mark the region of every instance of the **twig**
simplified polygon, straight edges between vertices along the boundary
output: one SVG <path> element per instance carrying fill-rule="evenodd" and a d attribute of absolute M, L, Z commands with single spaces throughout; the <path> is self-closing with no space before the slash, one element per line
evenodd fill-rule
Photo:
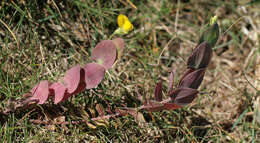
<path fill-rule="evenodd" d="M 178 0 L 177 7 L 177 11 L 175 19 L 175 33 L 177 33 L 177 28 L 179 15 L 179 10 L 180 4 L 180 0 Z"/>
<path fill-rule="evenodd" d="M 250 86 L 254 88 L 258 93 L 259 91 L 248 79 L 245 72 L 244 71 L 242 72 L 246 80 L 249 84 Z"/>
<path fill-rule="evenodd" d="M 137 7 L 129 0 L 126 1 L 135 9 L 137 9 Z"/>
<path fill-rule="evenodd" d="M 62 19 L 62 15 L 58 7 L 54 1 L 55 0 L 52 0 L 52 4 L 53 3 L 55 8 L 57 9 L 60 16 Z"/>
<path fill-rule="evenodd" d="M 17 44 L 18 49 L 20 47 L 19 44 L 19 43 L 15 35 L 11 29 L 9 27 L 4 21 L 3 22 L 1 18 L 0 21 L 8 30 L 11 34 L 12 36 L 15 40 Z"/>
<path fill-rule="evenodd" d="M 161 57 L 164 52 L 168 47 L 171 42 L 175 39 L 175 36 L 170 39 L 170 40 L 163 49 L 159 56 L 157 60 L 157 65 L 155 66 L 159 66 Z"/>
<path fill-rule="evenodd" d="M 122 114 L 124 113 L 114 113 L 116 114 L 112 114 L 98 117 L 90 119 L 94 121 L 100 120 L 113 118 L 118 116 L 122 116 L 128 114 L 126 113 Z"/>
<path fill-rule="evenodd" d="M 243 16 L 239 18 L 227 29 L 222 35 L 223 36 L 236 24 L 242 19 L 246 16 Z"/>

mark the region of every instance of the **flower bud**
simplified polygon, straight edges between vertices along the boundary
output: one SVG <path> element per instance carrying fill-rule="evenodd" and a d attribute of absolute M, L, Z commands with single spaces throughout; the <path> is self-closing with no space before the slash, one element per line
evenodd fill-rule
<path fill-rule="evenodd" d="M 219 27 L 217 23 L 211 23 L 213 24 L 208 24 L 204 29 L 200 38 L 199 43 L 199 44 L 203 42 L 207 42 L 210 46 L 211 48 L 214 47 L 219 37 Z"/>

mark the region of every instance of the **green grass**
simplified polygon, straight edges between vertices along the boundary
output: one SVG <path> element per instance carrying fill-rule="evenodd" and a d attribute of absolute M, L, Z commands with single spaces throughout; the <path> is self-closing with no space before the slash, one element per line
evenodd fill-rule
<path fill-rule="evenodd" d="M 109 1 L 105 0 L 45 1 L 14 1 L 2 0 L 0 4 L 0 62 L 0 142 L 81 142 L 85 141 L 104 142 L 229 142 L 259 142 L 260 134 L 259 124 L 253 119 L 255 110 L 253 105 L 258 95 L 248 82 L 240 79 L 245 79 L 242 71 L 245 71 L 250 82 L 254 83 L 256 79 L 255 74 L 258 53 L 256 49 L 251 57 L 247 57 L 253 48 L 257 48 L 258 41 L 256 41 L 241 31 L 242 26 L 252 33 L 257 32 L 253 27 L 259 27 L 259 13 L 258 4 L 248 6 L 247 1 L 220 1 L 216 0 L 210 1 L 205 0 L 199 1 L 194 0 L 176 1 L 170 0 L 132 1 L 138 9 L 134 9 L 126 0 L 115 0 Z M 137 98 L 137 92 L 149 99 L 153 99 L 153 93 L 156 82 L 163 80 L 164 89 L 166 89 L 169 75 L 172 68 L 177 68 L 176 82 L 185 70 L 185 61 L 198 41 L 201 28 L 208 22 L 209 18 L 215 14 L 219 15 L 219 22 L 222 32 L 229 30 L 220 39 L 215 48 L 213 58 L 201 87 L 199 97 L 190 105 L 182 109 L 171 111 L 164 111 L 152 113 L 141 111 L 147 123 L 140 123 L 130 116 L 119 117 L 115 119 L 110 119 L 107 124 L 96 123 L 91 121 L 87 123 L 77 123 L 77 121 L 87 120 L 98 115 L 95 106 L 100 103 L 106 110 L 110 106 L 113 112 L 116 108 L 127 107 L 137 107 L 142 104 Z M 54 105 L 51 101 L 46 104 L 1 116 L 3 110 L 9 108 L 8 99 L 21 99 L 23 94 L 29 92 L 31 88 L 41 80 L 55 81 L 62 77 L 65 71 L 74 65 L 79 64 L 84 65 L 90 61 L 89 57 L 92 49 L 98 42 L 109 37 L 117 27 L 116 17 L 121 13 L 127 15 L 135 27 L 133 31 L 123 37 L 126 45 L 122 58 L 106 76 L 104 80 L 97 88 L 83 92 L 58 105 Z M 156 66 L 160 52 L 168 45 L 160 60 L 160 65 Z M 69 124 L 63 125 L 57 124 L 56 120 L 64 120 Z M 50 124 L 33 123 L 33 120 L 45 121 Z M 241 12 L 240 6 L 245 6 L 247 13 Z M 248 17 L 238 21 L 243 15 Z"/>

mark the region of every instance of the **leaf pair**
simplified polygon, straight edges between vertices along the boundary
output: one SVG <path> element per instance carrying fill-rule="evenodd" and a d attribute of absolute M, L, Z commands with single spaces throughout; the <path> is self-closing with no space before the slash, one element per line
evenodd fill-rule
<path fill-rule="evenodd" d="M 156 111 L 165 110 L 171 110 L 180 108 L 190 103 L 194 100 L 198 93 L 198 90 L 183 86 L 179 86 L 177 89 L 173 89 L 174 81 L 174 77 L 175 71 L 176 70 L 172 71 L 169 78 L 168 93 L 169 98 L 165 100 L 162 100 L 162 82 L 157 83 L 155 88 L 154 97 L 155 101 L 146 101 L 142 107 L 141 105 L 141 109 L 143 109 L 154 112 Z M 194 74 L 191 71 L 192 75 Z M 187 82 L 183 83 L 186 84 L 186 83 Z"/>
<path fill-rule="evenodd" d="M 124 45 L 124 39 L 118 38 L 113 40 L 106 40 L 102 41 L 93 49 L 92 53 L 91 58 L 94 62 L 86 64 L 84 67 L 77 65 L 69 69 L 66 73 L 62 81 L 64 82 L 54 82 L 42 81 L 33 88 L 30 92 L 30 96 L 29 100 L 38 100 L 38 104 L 44 104 L 47 100 L 49 96 L 54 96 L 54 103 L 56 104 L 61 102 L 67 99 L 71 96 L 76 94 L 86 89 L 90 89 L 95 87 L 103 80 L 106 70 L 112 67 L 116 60 L 118 56 L 122 53 Z"/>
<path fill-rule="evenodd" d="M 168 93 L 169 99 L 162 101 L 162 83 L 160 82 L 156 84 L 155 91 L 154 95 L 155 97 L 155 101 L 146 102 L 142 108 L 143 108 L 150 111 L 155 111 L 165 109 L 176 109 L 186 105 L 192 102 L 196 97 L 198 93 L 197 88 L 199 87 L 203 80 L 206 69 L 211 59 L 212 55 L 212 50 L 210 46 L 207 42 L 202 42 L 202 43 L 198 45 L 192 53 L 188 60 L 187 64 L 188 68 L 187 72 L 183 75 L 179 82 L 177 89 L 173 89 L 174 79 L 174 75 L 175 71 L 172 71 L 169 78 Z"/>

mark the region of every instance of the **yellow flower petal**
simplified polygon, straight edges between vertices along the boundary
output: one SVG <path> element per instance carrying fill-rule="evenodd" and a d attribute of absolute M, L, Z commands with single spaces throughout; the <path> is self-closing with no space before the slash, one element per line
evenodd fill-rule
<path fill-rule="evenodd" d="M 126 16 L 122 14 L 120 14 L 117 19 L 118 25 L 120 27 L 122 27 L 126 21 L 129 21 L 127 17 L 128 16 Z"/>
<path fill-rule="evenodd" d="M 127 33 L 133 29 L 133 26 L 130 21 L 125 21 L 125 22 L 122 27 L 125 32 L 126 33 Z"/>

